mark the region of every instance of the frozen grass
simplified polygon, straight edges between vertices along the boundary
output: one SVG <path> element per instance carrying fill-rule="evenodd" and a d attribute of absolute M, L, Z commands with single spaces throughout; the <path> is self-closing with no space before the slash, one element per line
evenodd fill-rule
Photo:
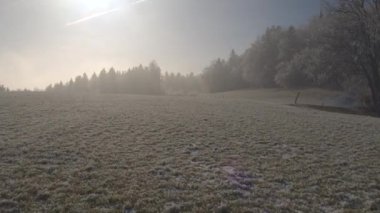
<path fill-rule="evenodd" d="M 380 210 L 380 119 L 362 116 L 333 113 L 294 107 L 273 103 L 271 98 L 265 99 L 265 95 L 258 101 L 240 96 L 210 95 L 187 97 L 163 97 L 109 95 L 85 97 L 58 97 L 41 94 L 13 94 L 0 96 L 0 212 L 210 212 L 359 212 Z"/>

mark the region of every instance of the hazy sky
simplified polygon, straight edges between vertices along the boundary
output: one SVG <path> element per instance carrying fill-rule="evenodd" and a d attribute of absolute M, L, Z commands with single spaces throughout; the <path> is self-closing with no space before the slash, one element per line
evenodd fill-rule
<path fill-rule="evenodd" d="M 108 68 L 113 66 L 118 70 L 125 70 L 129 67 L 141 64 L 147 64 L 153 59 L 157 61 L 163 71 L 187 73 L 192 72 L 199 73 L 211 60 L 220 57 L 226 57 L 232 48 L 240 53 L 250 45 L 268 26 L 275 25 L 288 26 L 292 24 L 297 26 L 306 23 L 310 17 L 319 13 L 319 0 L 131 0 L 0 0 L 0 84 L 4 84 L 13 89 L 22 88 L 44 88 L 50 83 L 57 82 L 61 80 L 66 81 L 79 74 L 98 72 L 104 67 Z"/>

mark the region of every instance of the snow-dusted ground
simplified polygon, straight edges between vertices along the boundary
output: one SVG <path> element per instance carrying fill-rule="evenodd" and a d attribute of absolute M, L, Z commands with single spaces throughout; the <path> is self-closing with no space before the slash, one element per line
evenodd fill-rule
<path fill-rule="evenodd" d="M 310 109 L 287 106 L 263 97 L 255 100 L 254 96 L 206 95 L 187 97 L 161 97 L 114 95 L 105 95 L 86 97 L 51 96 L 42 94 L 14 94 L 0 96 L 0 212 L 12 211 L 33 212 L 155 212 L 159 211 L 178 212 L 209 212 L 215 210 L 222 212 L 341 212 L 345 210 L 370 211 L 380 211 L 380 119 L 370 117 L 324 112 Z"/>

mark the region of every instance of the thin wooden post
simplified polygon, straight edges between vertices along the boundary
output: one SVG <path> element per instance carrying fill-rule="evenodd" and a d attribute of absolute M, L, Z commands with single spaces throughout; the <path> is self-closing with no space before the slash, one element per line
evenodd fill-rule
<path fill-rule="evenodd" d="M 296 97 L 294 101 L 294 104 L 297 105 L 298 100 L 301 94 L 301 92 L 298 92 Z"/>

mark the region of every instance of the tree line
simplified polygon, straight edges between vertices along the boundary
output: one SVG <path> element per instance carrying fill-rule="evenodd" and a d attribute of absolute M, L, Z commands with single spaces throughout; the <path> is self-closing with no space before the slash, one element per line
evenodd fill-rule
<path fill-rule="evenodd" d="M 113 68 L 110 68 L 107 72 L 104 68 L 98 75 L 95 73 L 89 78 L 86 73 L 67 82 L 65 84 L 61 82 L 54 85 L 49 85 L 46 89 L 47 92 L 67 92 L 71 93 L 86 92 L 117 93 L 151 94 L 158 94 L 162 93 L 160 84 L 161 70 L 159 66 L 153 61 L 149 66 L 145 67 L 141 65 L 136 67 L 131 68 L 126 71 L 117 71 Z"/>
<path fill-rule="evenodd" d="M 306 25 L 298 27 L 291 26 L 286 28 L 279 26 L 273 26 L 266 29 L 265 33 L 261 36 L 246 50 L 240 55 L 232 50 L 228 59 L 216 59 L 198 75 L 190 74 L 186 75 L 166 73 L 162 76 L 160 67 L 153 61 L 147 68 L 141 65 L 125 71 L 117 71 L 112 68 L 107 72 L 104 68 L 98 75 L 94 73 L 90 79 L 84 74 L 64 84 L 61 82 L 47 87 L 46 91 L 63 92 L 88 92 L 150 94 L 177 93 L 186 94 L 206 91 L 211 92 L 219 92 L 249 88 L 271 88 L 276 87 L 293 89 L 294 88 L 317 87 L 338 90 L 343 90 L 360 99 L 365 99 L 368 106 L 380 113 L 380 0 L 335 0 L 333 5 L 325 2 L 323 13 L 316 17 L 312 18 Z"/>
<path fill-rule="evenodd" d="M 47 92 L 56 93 L 87 93 L 91 92 L 104 93 L 125 93 L 134 94 L 157 95 L 166 93 L 175 94 L 184 94 L 197 93 L 201 92 L 201 78 L 191 73 L 187 75 L 170 73 L 161 74 L 161 69 L 155 61 L 146 66 L 139 66 L 131 68 L 126 71 L 117 71 L 113 68 L 101 70 L 99 74 L 93 73 L 90 78 L 85 73 L 74 78 L 65 83 L 61 82 L 54 84 L 50 84 L 46 89 Z"/>
<path fill-rule="evenodd" d="M 5 87 L 5 86 L 0 84 L 0 92 L 9 92 L 10 91 L 9 88 Z"/>
<path fill-rule="evenodd" d="M 278 26 L 272 26 L 242 54 L 238 56 L 233 50 L 228 59 L 216 59 L 203 71 L 202 78 L 210 92 L 217 92 L 247 88 L 269 88 L 273 87 L 292 88 L 317 87 L 347 91 L 355 95 L 369 98 L 369 105 L 380 114 L 380 0 L 338 0 L 331 4 L 325 2 L 323 14 L 313 18 L 306 26 L 285 28 Z"/>
<path fill-rule="evenodd" d="M 204 92 L 204 85 L 202 79 L 200 75 L 196 75 L 192 73 L 185 75 L 178 73 L 177 74 L 165 72 L 165 73 L 162 77 L 162 87 L 166 94 L 195 94 L 199 93 Z"/>

